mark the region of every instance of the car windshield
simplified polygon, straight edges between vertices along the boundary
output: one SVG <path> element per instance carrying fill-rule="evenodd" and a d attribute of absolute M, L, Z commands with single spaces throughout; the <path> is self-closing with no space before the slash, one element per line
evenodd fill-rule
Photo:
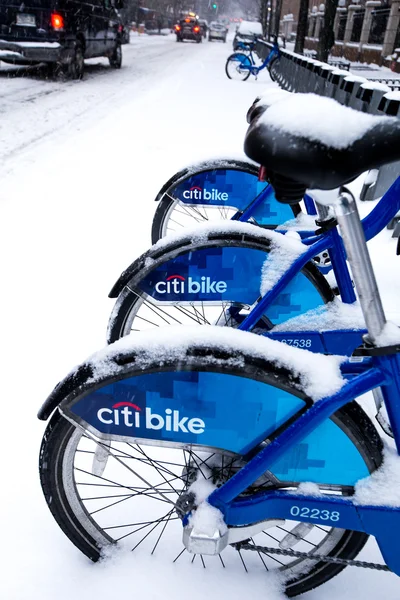
<path fill-rule="evenodd" d="M 214 29 L 224 29 L 224 26 L 222 24 L 218 23 L 214 23 L 216 22 L 212 23 L 211 23 L 210 27 Z"/>

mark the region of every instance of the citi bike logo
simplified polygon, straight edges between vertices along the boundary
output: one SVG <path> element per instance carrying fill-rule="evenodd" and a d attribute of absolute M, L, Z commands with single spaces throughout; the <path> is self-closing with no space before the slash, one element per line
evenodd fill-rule
<path fill-rule="evenodd" d="M 195 186 L 183 192 L 183 198 L 189 200 L 200 200 L 227 201 L 229 196 L 227 192 L 220 192 L 215 187 L 209 190 L 203 189 L 197 186 Z"/>
<path fill-rule="evenodd" d="M 125 401 L 116 403 L 110 408 L 100 408 L 97 412 L 97 418 L 103 424 L 129 427 L 138 429 L 155 430 L 163 430 L 169 432 L 176 432 L 198 434 L 202 434 L 205 429 L 205 424 L 203 420 L 199 418 L 190 418 L 186 416 L 181 416 L 179 410 L 165 409 L 163 414 L 153 413 L 150 407 L 146 407 L 145 411 L 133 403 Z"/>
<path fill-rule="evenodd" d="M 213 280 L 209 277 L 203 276 L 198 281 L 189 276 L 187 279 L 181 275 L 173 274 L 175 275 L 168 276 L 166 280 L 158 282 L 155 286 L 156 292 L 160 294 L 196 294 L 200 293 L 204 294 L 223 293 L 227 290 L 227 283 L 224 281 L 219 281 Z"/>

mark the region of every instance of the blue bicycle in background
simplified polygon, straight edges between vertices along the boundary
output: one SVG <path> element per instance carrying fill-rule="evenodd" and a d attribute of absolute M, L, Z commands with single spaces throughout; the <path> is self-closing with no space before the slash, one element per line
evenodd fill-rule
<path fill-rule="evenodd" d="M 229 79 L 236 80 L 245 81 L 252 75 L 257 78 L 258 74 L 264 69 L 267 68 L 272 81 L 275 81 L 275 77 L 273 68 L 274 66 L 280 58 L 280 52 L 277 40 L 275 38 L 272 50 L 261 65 L 256 65 L 253 53 L 255 47 L 256 41 L 249 43 L 240 42 L 238 45 L 241 51 L 234 53 L 228 57 L 225 67 L 226 74 Z"/>

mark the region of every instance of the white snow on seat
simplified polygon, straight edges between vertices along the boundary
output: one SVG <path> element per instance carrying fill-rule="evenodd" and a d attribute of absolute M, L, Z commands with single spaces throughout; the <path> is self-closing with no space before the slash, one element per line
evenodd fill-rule
<path fill-rule="evenodd" d="M 392 120 L 393 124 L 397 122 L 396 118 L 374 116 L 354 110 L 348 107 L 344 107 L 334 100 L 313 94 L 291 94 L 273 103 L 260 117 L 256 126 L 266 126 L 274 128 L 278 131 L 300 136 L 313 141 L 319 142 L 337 149 L 344 149 L 359 139 L 375 126 L 386 121 Z"/>

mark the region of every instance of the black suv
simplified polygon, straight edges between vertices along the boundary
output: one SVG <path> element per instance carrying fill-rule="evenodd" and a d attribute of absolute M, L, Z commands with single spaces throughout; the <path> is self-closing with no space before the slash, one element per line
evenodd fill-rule
<path fill-rule="evenodd" d="M 26 65 L 46 63 L 63 69 L 70 78 L 81 79 L 83 75 L 85 58 L 104 56 L 109 58 L 110 65 L 114 68 L 120 68 L 122 60 L 120 22 L 116 9 L 122 8 L 122 0 L 114 0 L 113 4 L 108 0 L 87 0 L 83 2 L 72 0 L 12 0 L 0 0 L 0 46 L 1 60 L 8 63 Z"/>
<path fill-rule="evenodd" d="M 176 40 L 177 42 L 181 42 L 186 39 L 195 41 L 198 43 L 202 42 L 203 35 L 199 24 L 196 18 L 192 17 L 185 17 L 178 22 L 175 26 Z"/>

